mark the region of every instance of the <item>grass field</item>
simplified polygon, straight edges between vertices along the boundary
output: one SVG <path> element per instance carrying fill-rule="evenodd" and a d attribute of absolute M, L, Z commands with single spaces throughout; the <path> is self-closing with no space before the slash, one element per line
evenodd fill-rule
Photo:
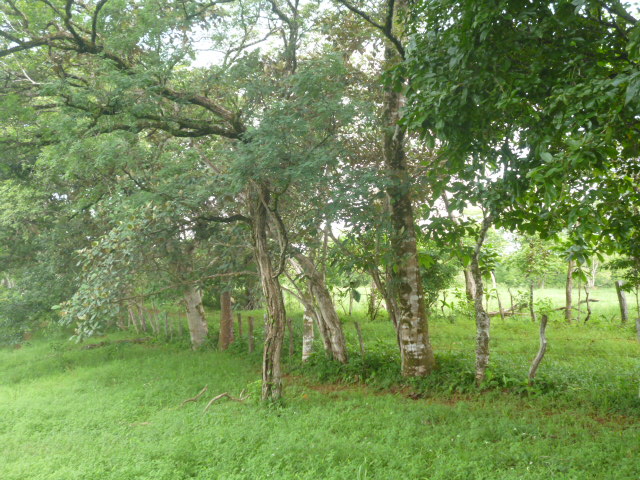
<path fill-rule="evenodd" d="M 360 309 L 344 321 L 353 363 L 346 368 L 317 358 L 303 368 L 295 358 L 287 359 L 286 402 L 278 407 L 258 404 L 260 354 L 246 355 L 244 341 L 237 342 L 229 352 L 189 351 L 187 341 L 155 339 L 141 345 L 114 342 L 134 335 L 122 331 L 97 340 L 108 344 L 91 350 L 59 339 L 35 339 L 14 350 L 0 350 L 0 480 L 149 479 L 632 479 L 640 479 L 640 346 L 631 325 L 620 327 L 609 290 L 594 292 L 593 297 L 604 300 L 595 304 L 592 321 L 567 325 L 553 317 L 548 328 L 549 351 L 541 367 L 537 386 L 530 390 L 524 382 L 530 362 L 538 349 L 537 326 L 524 317 L 493 320 L 491 374 L 485 389 L 472 387 L 474 330 L 473 321 L 460 314 L 432 318 L 431 333 L 440 368 L 428 381 L 404 382 L 399 376 L 393 331 L 387 321 L 366 321 Z M 202 413 L 207 400 L 224 391 L 236 396 L 244 389 L 252 395 L 244 404 L 221 400 Z M 359 356 L 353 320 L 361 323 L 365 339 L 366 357 Z M 180 406 L 182 401 L 197 394 L 207 384 L 207 394 L 198 402 Z M 215 329 L 216 314 L 208 315 Z"/>

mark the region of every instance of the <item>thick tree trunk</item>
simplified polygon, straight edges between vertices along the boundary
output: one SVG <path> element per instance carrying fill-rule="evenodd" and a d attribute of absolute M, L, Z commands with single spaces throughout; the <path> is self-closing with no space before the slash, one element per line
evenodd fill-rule
<path fill-rule="evenodd" d="M 317 305 L 317 318 L 321 334 L 328 353 L 332 358 L 342 363 L 346 363 L 348 359 L 346 347 L 346 343 L 341 323 L 337 313 L 330 293 L 326 285 L 322 272 L 319 271 L 311 260 L 305 255 L 298 253 L 292 263 L 305 277 L 308 283 L 310 294 L 314 298 Z"/>
<path fill-rule="evenodd" d="M 232 321 L 233 323 L 231 300 L 231 295 L 229 291 L 225 291 L 221 293 L 220 300 L 221 305 L 220 318 L 220 328 L 219 341 L 218 345 L 220 350 L 227 350 L 232 340 Z"/>
<path fill-rule="evenodd" d="M 267 308 L 267 327 L 265 333 L 262 371 L 262 400 L 278 400 L 282 395 L 282 378 L 281 359 L 286 319 L 286 312 L 280 283 L 272 264 L 268 248 L 267 236 L 268 212 L 265 204 L 269 201 L 267 188 L 260 186 L 252 193 L 250 201 L 250 207 L 252 222 L 252 236 L 254 251 Z"/>
<path fill-rule="evenodd" d="M 201 294 L 198 288 L 191 284 L 184 292 L 184 298 L 186 307 L 187 319 L 190 335 L 193 350 L 195 350 L 201 347 L 206 341 L 208 333 L 208 326 L 205 317 Z"/>
<path fill-rule="evenodd" d="M 303 335 L 302 358 L 303 362 L 307 361 L 313 352 L 314 334 L 314 313 L 310 311 L 306 310 L 303 316 Z"/>
<path fill-rule="evenodd" d="M 621 321 L 624 325 L 628 320 L 628 306 L 625 292 L 622 288 L 624 282 L 619 280 L 615 282 L 616 290 L 619 302 L 620 309 L 621 315 Z"/>
<path fill-rule="evenodd" d="M 573 272 L 575 268 L 575 263 L 573 260 L 569 260 L 568 265 L 567 275 L 566 282 L 566 290 L 565 295 L 566 299 L 565 308 L 565 319 L 567 323 L 571 323 L 572 319 L 572 303 L 573 281 Z"/>
<path fill-rule="evenodd" d="M 392 250 L 394 257 L 390 271 L 394 295 L 397 300 L 397 327 L 402 365 L 402 375 L 411 377 L 429 375 L 435 367 L 435 359 L 429 336 L 427 319 L 418 259 L 413 209 L 411 193 L 412 189 L 411 181 L 408 173 L 404 146 L 406 129 L 400 123 L 403 96 L 390 83 L 385 86 L 383 102 L 383 156 L 388 184 L 386 191 L 389 203 L 392 231 L 390 236 Z M 390 70 L 403 60 L 396 47 L 387 40 L 385 47 L 385 69 Z M 398 14 L 407 7 L 405 0 L 398 0 L 395 6 Z"/>

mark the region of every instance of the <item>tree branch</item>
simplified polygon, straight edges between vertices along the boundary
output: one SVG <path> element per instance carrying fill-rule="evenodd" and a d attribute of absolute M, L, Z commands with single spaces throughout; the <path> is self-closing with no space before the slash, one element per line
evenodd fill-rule
<path fill-rule="evenodd" d="M 96 44 L 97 32 L 97 23 L 99 14 L 101 10 L 104 6 L 109 0 L 100 0 L 96 6 L 92 19 L 91 38 L 91 42 L 94 48 Z"/>
<path fill-rule="evenodd" d="M 364 20 L 375 28 L 381 31 L 386 38 L 393 44 L 403 60 L 405 57 L 405 50 L 401 41 L 392 32 L 395 1 L 393 0 L 389 0 L 389 6 L 384 26 L 374 20 L 372 17 L 362 10 L 354 6 L 347 0 L 336 0 L 342 5 L 352 12 L 359 16 Z"/>

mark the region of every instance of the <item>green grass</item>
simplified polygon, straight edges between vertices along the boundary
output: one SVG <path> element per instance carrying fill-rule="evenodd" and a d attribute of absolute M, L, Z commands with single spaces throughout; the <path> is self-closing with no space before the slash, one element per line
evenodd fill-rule
<path fill-rule="evenodd" d="M 567 325 L 553 317 L 548 328 L 549 351 L 541 367 L 539 387 L 530 391 L 523 387 L 529 363 L 538 349 L 537 326 L 524 317 L 493 321 L 491 379 L 481 391 L 472 387 L 474 328 L 472 320 L 461 315 L 431 318 L 431 332 L 440 367 L 430 380 L 406 383 L 399 376 L 392 327 L 385 321 L 369 322 L 360 309 L 344 321 L 353 362 L 349 367 L 339 367 L 317 356 L 312 365 L 301 369 L 296 357 L 287 361 L 286 403 L 279 407 L 258 404 L 260 354 L 245 355 L 243 341 L 224 353 L 210 349 L 192 353 L 184 340 L 167 343 L 159 340 L 141 344 L 113 344 L 89 350 L 61 339 L 35 339 L 16 350 L 0 350 L 0 480 L 149 479 L 549 479 L 640 479 L 640 401 L 639 397 L 640 347 L 631 326 L 622 327 L 601 314 L 588 324 Z M 222 391 L 237 396 L 244 388 L 253 395 L 243 404 L 222 400 L 203 413 L 205 402 Z M 367 350 L 364 360 L 358 356 L 354 320 L 361 322 Z M 209 392 L 197 403 L 179 404 L 197 393 L 206 384 Z M 132 333 L 121 332 L 96 341 L 132 338 Z M 260 337 L 262 323 L 258 315 L 256 325 Z M 597 304 L 605 311 L 611 306 Z"/>

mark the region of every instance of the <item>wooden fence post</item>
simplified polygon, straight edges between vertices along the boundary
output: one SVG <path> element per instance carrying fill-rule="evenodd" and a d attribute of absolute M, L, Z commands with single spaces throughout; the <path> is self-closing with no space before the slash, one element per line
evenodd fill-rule
<path fill-rule="evenodd" d="M 248 339 L 249 353 L 253 353 L 254 351 L 254 320 L 253 316 L 249 316 L 248 319 Z"/>

